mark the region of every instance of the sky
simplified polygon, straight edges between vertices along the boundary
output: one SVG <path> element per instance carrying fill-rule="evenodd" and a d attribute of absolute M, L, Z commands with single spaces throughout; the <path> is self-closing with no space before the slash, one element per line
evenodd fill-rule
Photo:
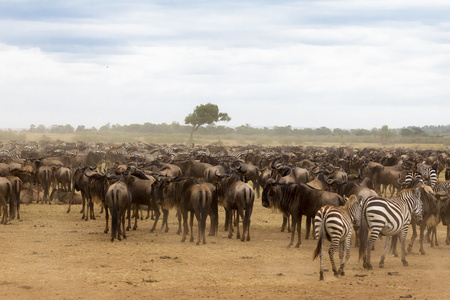
<path fill-rule="evenodd" d="M 81 125 L 98 128 L 107 124 L 181 123 L 200 104 L 213 103 L 230 116 L 232 121 L 216 124 L 234 127 L 248 124 L 254 127 L 291 126 L 295 128 L 381 128 L 384 124 L 391 128 L 449 124 L 450 100 L 450 2 L 446 0 L 329 0 L 294 1 L 242 0 L 236 1 L 172 0 L 159 1 L 137 0 L 122 1 L 110 0 L 86 1 L 22 0 L 0 1 L 0 129 L 26 129 L 33 125 Z"/>

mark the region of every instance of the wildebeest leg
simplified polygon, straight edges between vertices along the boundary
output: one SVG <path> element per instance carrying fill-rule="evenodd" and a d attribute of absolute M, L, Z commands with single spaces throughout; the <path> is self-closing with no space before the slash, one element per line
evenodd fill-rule
<path fill-rule="evenodd" d="M 119 215 L 120 221 L 119 228 L 121 228 L 120 230 L 120 234 L 121 232 L 124 240 L 125 239 L 127 238 L 125 227 L 126 210 L 127 209 L 124 208 L 120 209 L 120 213 Z"/>
<path fill-rule="evenodd" d="M 90 206 L 90 202 L 91 202 L 89 198 L 87 198 L 86 201 L 86 214 L 85 221 L 88 221 L 89 220 Z"/>
<path fill-rule="evenodd" d="M 422 222 L 421 226 L 420 224 L 420 242 L 419 240 L 420 246 L 420 250 L 419 250 L 422 255 L 425 255 L 425 252 L 423 246 L 425 230 L 426 226 L 425 222 Z"/>
<path fill-rule="evenodd" d="M 169 231 L 168 222 L 168 217 L 169 211 L 166 209 L 162 209 L 163 213 L 163 220 L 161 228 L 161 232 L 164 227 L 165 224 L 165 231 L 163 231 L 167 233 Z"/>
<path fill-rule="evenodd" d="M 398 235 L 394 235 L 391 241 L 391 251 L 394 256 L 394 257 L 398 257 L 397 247 L 397 243 L 399 239 L 399 235 L 397 234 Z"/>
<path fill-rule="evenodd" d="M 181 220 L 182 222 L 181 217 L 180 211 L 177 211 L 176 215 L 178 220 L 178 225 L 179 223 L 177 234 L 181 234 L 182 231 L 181 226 Z"/>
<path fill-rule="evenodd" d="M 250 241 L 250 229 L 251 217 L 253 208 L 252 206 L 248 206 L 246 209 L 245 213 L 244 230 L 244 236 L 247 231 L 247 236 L 246 241 Z"/>
<path fill-rule="evenodd" d="M 133 212 L 134 217 L 135 221 L 133 228 L 133 230 L 136 230 L 138 228 L 137 223 L 137 221 L 139 217 L 139 205 L 137 204 L 135 204 Z"/>
<path fill-rule="evenodd" d="M 109 211 L 107 206 L 105 204 L 105 212 L 106 226 L 104 232 L 104 233 L 108 233 L 109 231 L 108 220 L 109 222 Z"/>
<path fill-rule="evenodd" d="M 384 263 L 385 257 L 390 247 L 391 239 L 392 241 L 392 236 L 387 236 L 386 239 L 385 246 L 379 263 L 379 267 L 382 268 L 384 267 Z"/>
<path fill-rule="evenodd" d="M 447 227 L 446 241 L 446 245 L 450 245 L 450 225 L 445 226 Z"/>
<path fill-rule="evenodd" d="M 126 228 L 127 232 L 128 231 L 131 229 L 131 204 L 130 207 L 127 211 L 127 214 L 128 224 Z"/>
<path fill-rule="evenodd" d="M 240 227 L 239 222 L 240 224 L 240 218 L 244 219 L 243 214 L 243 209 L 242 207 L 238 207 L 235 214 L 236 230 L 236 239 L 240 239 L 241 238 L 240 231 Z"/>
<path fill-rule="evenodd" d="M 190 242 L 194 242 L 193 229 L 194 213 L 193 211 L 188 212 L 190 213 L 190 225 L 189 223 L 190 227 Z M 200 231 L 199 232 L 200 234 Z"/>
<path fill-rule="evenodd" d="M 157 225 L 157 223 L 160 217 L 161 213 L 158 206 L 156 205 L 153 206 L 155 214 L 155 219 L 152 227 L 150 232 L 154 232 L 155 229 Z M 164 222 L 164 217 L 163 220 Z"/>
<path fill-rule="evenodd" d="M 180 211 L 180 218 L 182 215 L 183 221 L 183 233 L 181 242 L 185 242 L 187 233 L 188 231 L 188 225 L 187 223 L 188 213 L 187 211 L 183 209 L 184 210 Z"/>
<path fill-rule="evenodd" d="M 431 247 L 434 247 L 435 244 L 435 246 L 439 246 L 439 244 L 437 238 L 437 226 L 433 226 L 432 228 L 432 232 Z M 434 246 L 433 243 L 433 235 L 434 237 Z"/>
<path fill-rule="evenodd" d="M 232 221 L 232 216 L 231 209 L 226 211 L 228 212 L 228 217 L 228 219 L 227 217 L 228 223 L 228 232 L 229 230 L 228 238 L 231 238 L 232 237 L 233 227 L 232 225 L 231 227 Z"/>
<path fill-rule="evenodd" d="M 281 232 L 284 232 L 287 224 L 288 224 L 289 218 L 287 215 L 283 214 L 283 219 L 281 228 Z M 288 227 L 288 232 L 290 232 L 290 230 Z M 289 228 L 289 225 L 288 226 Z"/>
<path fill-rule="evenodd" d="M 301 243 L 301 231 L 302 215 L 300 215 L 298 220 L 297 221 L 297 231 L 298 241 L 295 247 L 295 248 L 299 248 L 299 247 Z M 291 219 L 293 220 L 292 223 L 293 224 L 292 227 L 293 233 L 291 237 L 291 243 L 293 243 L 293 239 L 295 230 L 294 222 L 294 218 Z"/>
<path fill-rule="evenodd" d="M 305 239 L 309 239 L 310 232 L 311 230 L 311 226 L 313 219 L 314 218 L 312 218 L 308 216 L 307 215 L 306 226 L 306 232 Z"/>
<path fill-rule="evenodd" d="M 411 226 L 413 231 L 412 234 L 410 242 L 408 246 L 408 253 L 411 253 L 413 245 L 414 242 L 417 236 L 416 222 L 414 218 L 411 221 Z"/>

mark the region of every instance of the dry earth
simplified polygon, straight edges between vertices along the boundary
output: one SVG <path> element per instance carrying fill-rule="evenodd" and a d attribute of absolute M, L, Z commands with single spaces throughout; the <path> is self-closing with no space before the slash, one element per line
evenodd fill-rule
<path fill-rule="evenodd" d="M 175 234 L 176 224 L 173 211 L 170 213 L 169 233 L 150 233 L 151 220 L 140 221 L 138 231 L 129 231 L 127 240 L 110 242 L 110 236 L 104 233 L 104 216 L 99 215 L 98 220 L 80 221 L 79 206 L 75 206 L 70 214 L 66 214 L 67 205 L 52 205 L 34 204 L 22 206 L 22 219 L 0 227 L 2 258 L 0 262 L 2 273 L 0 280 L 0 299 L 198 299 L 202 298 L 221 299 L 396 299 L 404 298 L 423 299 L 445 299 L 450 297 L 450 286 L 446 282 L 450 276 L 450 246 L 444 245 L 445 231 L 442 224 L 439 229 L 440 246 L 431 249 L 427 243 L 425 256 L 418 254 L 418 243 L 407 258 L 411 266 L 403 267 L 400 259 L 389 255 L 386 260 L 384 269 L 376 268 L 383 242 L 378 240 L 373 258 L 374 270 L 370 271 L 364 270 L 358 260 L 356 248 L 352 248 L 352 255 L 346 269 L 346 276 L 337 278 L 333 276 L 328 256 L 325 267 L 331 271 L 325 273 L 325 281 L 318 281 L 319 260 L 312 261 L 312 254 L 317 242 L 313 240 L 304 240 L 299 249 L 286 248 L 290 234 L 280 232 L 281 215 L 262 207 L 258 198 L 252 219 L 250 243 L 234 239 L 229 239 L 223 229 L 223 211 L 221 211 L 219 236 L 207 238 L 207 245 L 198 246 L 193 243 L 180 243 L 180 236 Z"/>

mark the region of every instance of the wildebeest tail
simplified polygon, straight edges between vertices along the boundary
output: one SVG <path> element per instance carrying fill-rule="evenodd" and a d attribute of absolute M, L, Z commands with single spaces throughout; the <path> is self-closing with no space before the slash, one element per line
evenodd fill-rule
<path fill-rule="evenodd" d="M 208 194 L 204 187 L 202 188 L 200 192 L 201 206 L 201 226 L 202 230 L 205 230 L 206 228 L 206 221 L 208 213 Z"/>
<path fill-rule="evenodd" d="M 111 193 L 111 198 L 113 203 L 111 213 L 111 240 L 113 243 L 115 236 L 116 238 L 118 223 L 119 225 L 118 214 L 118 206 L 119 190 L 112 190 Z"/>
<path fill-rule="evenodd" d="M 359 243 L 360 241 L 359 248 L 359 259 L 361 259 L 361 257 L 364 257 L 366 251 L 368 239 L 368 225 L 366 217 L 364 211 L 363 212 L 361 218 L 361 225 L 359 231 Z"/>

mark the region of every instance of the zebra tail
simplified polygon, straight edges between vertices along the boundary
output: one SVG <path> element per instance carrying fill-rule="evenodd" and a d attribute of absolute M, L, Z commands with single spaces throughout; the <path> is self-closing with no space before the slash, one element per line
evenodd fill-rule
<path fill-rule="evenodd" d="M 313 260 L 314 260 L 319 256 L 322 251 L 323 239 L 324 239 L 326 235 L 325 228 L 326 216 L 323 216 L 320 226 L 319 236 L 317 238 L 317 246 L 313 254 Z"/>
<path fill-rule="evenodd" d="M 359 237 L 360 241 L 359 248 L 359 260 L 363 257 L 365 256 L 366 248 L 367 248 L 368 236 L 368 225 L 367 220 L 364 213 L 363 214 L 361 217 L 361 223 L 359 231 Z"/>

